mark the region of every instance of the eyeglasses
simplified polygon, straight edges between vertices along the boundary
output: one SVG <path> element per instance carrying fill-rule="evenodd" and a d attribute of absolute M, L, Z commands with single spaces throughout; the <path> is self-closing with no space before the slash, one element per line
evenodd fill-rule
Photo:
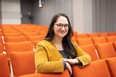
<path fill-rule="evenodd" d="M 64 27 L 66 29 L 68 29 L 69 25 L 67 24 L 63 24 L 59 23 L 61 24 L 54 24 L 57 25 L 58 28 L 61 29 Z"/>

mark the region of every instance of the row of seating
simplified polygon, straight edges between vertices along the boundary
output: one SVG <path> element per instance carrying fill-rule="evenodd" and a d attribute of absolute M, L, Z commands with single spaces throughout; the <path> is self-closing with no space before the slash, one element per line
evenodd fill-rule
<path fill-rule="evenodd" d="M 99 60 L 100 59 L 104 59 L 114 57 L 116 57 L 116 42 L 112 43 L 109 43 L 97 44 L 96 45 L 92 44 L 79 46 L 80 48 L 89 54 L 90 54 L 90 55 L 92 59 L 92 61 Z"/>
<path fill-rule="evenodd" d="M 74 37 L 77 38 L 81 38 L 92 37 L 96 37 L 109 36 L 115 36 L 116 34 L 116 32 L 101 32 L 89 33 L 80 33 L 74 32 Z"/>
<path fill-rule="evenodd" d="M 80 48 L 84 50 L 86 52 L 90 54 L 92 58 L 92 61 L 96 60 L 101 59 L 112 57 L 116 57 L 116 42 L 111 43 L 110 41 L 109 43 L 95 44 L 97 45 L 91 44 L 85 45 L 81 45 Z M 34 45 L 29 41 L 24 41 L 26 42 L 6 42 L 5 45 L 6 48 L 5 51 L 7 54 L 7 55 L 9 59 L 9 54 L 13 52 L 22 52 L 35 51 L 34 49 L 36 49 L 32 46 Z M 1 42 L 0 44 L 1 48 L 0 46 L 0 52 L 3 53 L 4 51 L 2 47 Z"/>
<path fill-rule="evenodd" d="M 66 69 L 63 73 L 55 74 L 47 74 L 35 73 L 34 55 L 34 52 L 32 51 L 28 52 L 15 52 L 10 55 L 11 56 L 11 60 L 14 74 L 15 77 L 70 77 L 70 76 L 67 70 Z M 116 57 L 112 58 L 110 58 L 99 60 L 97 60 L 92 62 L 88 65 L 84 67 L 72 66 L 73 73 L 73 77 L 86 77 L 84 76 L 93 77 L 116 77 Z M 0 54 L 0 70 L 3 70 L 1 71 L 0 72 L 0 77 L 10 77 L 10 73 L 8 65 L 7 56 L 5 54 L 1 53 Z"/>
<path fill-rule="evenodd" d="M 105 43 L 112 42 L 116 42 L 116 36 L 109 36 L 105 37 L 106 36 L 102 37 L 94 37 L 80 38 L 75 38 L 74 41 L 76 41 L 77 44 L 80 45 L 95 44 L 100 43 Z"/>

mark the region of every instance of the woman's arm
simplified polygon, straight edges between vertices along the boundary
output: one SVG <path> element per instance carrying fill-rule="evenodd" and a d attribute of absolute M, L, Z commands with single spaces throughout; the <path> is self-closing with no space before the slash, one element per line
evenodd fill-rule
<path fill-rule="evenodd" d="M 90 55 L 85 52 L 74 42 L 72 42 L 77 52 L 77 57 L 73 59 L 65 59 L 63 60 L 71 64 L 72 65 L 76 64 L 80 66 L 83 66 L 89 64 L 91 62 L 91 58 Z"/>
<path fill-rule="evenodd" d="M 61 61 L 49 61 L 49 58 L 47 53 L 44 47 L 43 47 L 39 45 L 36 47 L 35 58 L 35 63 L 37 71 L 37 72 L 46 73 L 60 73 L 64 71 L 64 66 L 63 61 L 59 60 Z M 56 54 L 54 58 L 57 57 Z"/>

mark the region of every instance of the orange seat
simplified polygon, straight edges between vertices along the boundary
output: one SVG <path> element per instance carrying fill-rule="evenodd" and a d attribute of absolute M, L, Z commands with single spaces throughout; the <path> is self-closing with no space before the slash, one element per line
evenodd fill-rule
<path fill-rule="evenodd" d="M 116 42 L 113 42 L 113 44 L 116 52 Z"/>
<path fill-rule="evenodd" d="M 45 74 L 39 73 L 35 74 L 31 74 L 19 76 L 20 77 L 70 77 L 68 70 L 66 70 L 62 73 L 52 74 Z"/>
<path fill-rule="evenodd" d="M 12 52 L 10 55 L 12 65 L 14 76 L 18 76 L 27 74 L 31 74 L 35 73 L 35 68 L 34 55 L 34 51 L 31 51 L 27 52 Z"/>
<path fill-rule="evenodd" d="M 101 43 L 107 43 L 107 41 L 105 37 L 93 37 L 92 39 L 94 44 Z"/>
<path fill-rule="evenodd" d="M 1 54 L 4 50 L 4 48 L 3 44 L 0 43 L 0 52 Z"/>
<path fill-rule="evenodd" d="M 116 42 L 116 36 L 107 36 L 106 38 L 108 42 Z"/>
<path fill-rule="evenodd" d="M 34 41 L 40 41 L 44 39 L 46 37 L 42 35 L 34 35 L 32 36 L 27 36 L 29 40 L 33 42 Z"/>
<path fill-rule="evenodd" d="M 91 37 L 98 37 L 100 36 L 96 33 L 89 33 L 88 36 Z"/>
<path fill-rule="evenodd" d="M 101 37 L 108 36 L 108 33 L 106 32 L 102 32 L 97 34 Z"/>
<path fill-rule="evenodd" d="M 26 41 L 24 42 L 7 42 L 5 43 L 6 51 L 8 55 L 9 58 L 9 54 L 12 52 L 22 52 L 33 51 L 33 45 L 30 41 Z"/>
<path fill-rule="evenodd" d="M 6 54 L 0 53 L 0 77 L 10 77 L 10 71 L 7 58 Z"/>
<path fill-rule="evenodd" d="M 27 41 L 27 38 L 24 36 L 5 36 L 4 38 L 5 42 L 18 42 Z"/>
<path fill-rule="evenodd" d="M 90 45 L 86 45 L 80 46 L 81 49 L 88 53 L 91 57 L 92 61 L 98 60 L 99 58 L 98 54 L 94 45 L 92 44 L 88 44 Z"/>
<path fill-rule="evenodd" d="M 109 32 L 108 35 L 111 36 L 116 36 L 116 32 Z"/>
<path fill-rule="evenodd" d="M 106 62 L 108 66 L 111 76 L 112 77 L 116 77 L 116 57 L 114 58 L 106 59 Z"/>
<path fill-rule="evenodd" d="M 82 45 L 93 44 L 93 42 L 91 38 L 89 37 L 87 38 L 77 38 L 77 43 L 78 45 Z"/>
<path fill-rule="evenodd" d="M 3 33 L 4 36 L 18 36 L 23 35 L 19 32 L 14 32 L 16 33 Z"/>
<path fill-rule="evenodd" d="M 0 28 L 0 38 L 2 35 L 1 29 Z"/>
<path fill-rule="evenodd" d="M 84 67 L 80 67 L 74 66 L 73 69 L 73 76 L 76 77 L 111 77 L 108 69 L 106 64 L 104 60 L 99 60 L 95 61 L 91 62 L 92 63 Z"/>
<path fill-rule="evenodd" d="M 0 52 L 3 52 L 4 48 L 4 45 L 2 37 L 0 37 Z"/>
<path fill-rule="evenodd" d="M 95 45 L 97 49 L 99 55 L 101 59 L 109 58 L 114 57 L 116 57 L 116 52 L 114 48 L 112 43 L 106 43 L 102 44 L 99 44 Z"/>
<path fill-rule="evenodd" d="M 3 39 L 4 38 L 0 37 L 0 43 L 3 44 Z"/>
<path fill-rule="evenodd" d="M 30 31 L 26 30 L 28 31 L 25 30 L 23 33 L 25 36 L 32 35 L 30 36 L 35 35 L 39 35 L 39 33 Z"/>
<path fill-rule="evenodd" d="M 77 34 L 77 38 L 84 38 L 88 37 L 88 34 Z"/>

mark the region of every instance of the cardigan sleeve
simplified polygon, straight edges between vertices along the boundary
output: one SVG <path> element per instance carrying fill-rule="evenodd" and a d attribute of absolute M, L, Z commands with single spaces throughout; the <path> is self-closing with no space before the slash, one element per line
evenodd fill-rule
<path fill-rule="evenodd" d="M 84 66 L 90 63 L 91 62 L 91 58 L 89 54 L 84 51 L 76 44 L 74 44 L 75 49 L 76 47 L 77 53 L 77 58 L 82 64 L 82 66 Z"/>
<path fill-rule="evenodd" d="M 48 55 L 45 48 L 43 46 L 39 45 L 37 45 L 35 55 L 35 63 L 37 72 L 44 73 L 60 73 L 64 71 L 64 65 L 62 61 L 49 61 Z M 55 57 L 54 56 L 54 58 L 55 58 Z"/>

